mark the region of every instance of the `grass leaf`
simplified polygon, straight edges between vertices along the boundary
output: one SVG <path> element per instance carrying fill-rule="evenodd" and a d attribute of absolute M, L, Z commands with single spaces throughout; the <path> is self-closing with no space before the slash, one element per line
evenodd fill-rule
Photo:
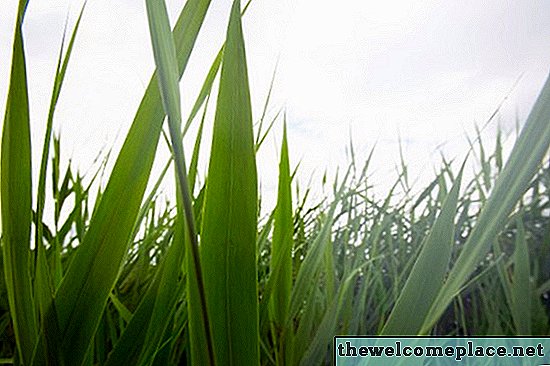
<path fill-rule="evenodd" d="M 0 164 L 1 213 L 3 233 L 2 244 L 4 275 L 10 310 L 20 361 L 29 365 L 37 341 L 38 329 L 31 280 L 31 259 L 30 236 L 32 217 L 31 142 L 27 77 L 23 35 L 22 30 L 24 14 L 27 2 L 19 0 L 18 16 L 16 21 L 10 78 L 2 136 Z"/>
<path fill-rule="evenodd" d="M 550 76 L 546 82 L 519 136 L 507 161 L 495 183 L 490 196 L 484 205 L 474 228 L 470 234 L 443 287 L 436 299 L 430 311 L 430 315 L 424 322 L 423 331 L 427 332 L 438 319 L 469 278 L 471 274 L 490 248 L 495 237 L 503 228 L 512 210 L 528 187 L 550 145 L 550 125 L 549 121 L 550 111 Z"/>
<path fill-rule="evenodd" d="M 201 234 L 201 259 L 204 270 L 208 309 L 212 322 L 212 332 L 216 355 L 216 363 L 222 365 L 259 364 L 258 302 L 256 261 L 257 191 L 256 165 L 252 126 L 252 118 L 245 51 L 241 23 L 240 2 L 235 0 L 232 7 L 225 45 L 214 125 L 212 146 L 209 164 Z M 191 322 L 198 315 L 190 313 Z"/>
<path fill-rule="evenodd" d="M 423 321 L 444 281 L 450 260 L 455 237 L 454 230 L 454 220 L 456 213 L 460 187 L 464 164 L 450 191 L 444 201 L 439 215 L 432 227 L 413 266 L 412 270 L 382 331 L 381 335 L 414 335 L 419 332 Z"/>

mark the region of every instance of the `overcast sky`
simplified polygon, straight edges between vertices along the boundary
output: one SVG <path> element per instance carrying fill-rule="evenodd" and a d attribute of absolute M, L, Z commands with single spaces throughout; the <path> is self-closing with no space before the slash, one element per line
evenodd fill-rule
<path fill-rule="evenodd" d="M 516 114 L 524 120 L 550 69 L 550 1 L 439 1 L 429 0 L 391 1 L 349 0 L 254 0 L 244 22 L 254 116 L 259 117 L 275 64 L 279 62 L 270 116 L 282 107 L 287 111 L 292 165 L 301 160 L 303 174 L 346 165 L 346 148 L 351 133 L 360 160 L 378 140 L 374 168 L 384 178 L 399 160 L 397 144 L 400 135 L 406 160 L 410 163 L 413 175 L 430 172 L 439 164 L 438 146 L 451 156 L 463 156 L 467 146 L 465 133 L 473 134 L 475 122 L 482 124 L 492 113 L 520 75 L 524 75 L 503 107 L 500 122 L 505 131 L 512 131 Z M 63 138 L 65 158 L 70 157 L 85 171 L 101 147 L 121 144 L 154 67 L 143 0 L 89 0 L 57 112 L 55 126 Z M 53 75 L 65 18 L 72 25 L 80 7 L 81 1 L 56 0 L 44 1 L 30 0 L 24 30 L 28 66 L 34 150 L 36 157 L 43 134 Z M 182 106 L 188 110 L 223 39 L 231 1 L 213 0 L 209 13 L 182 84 Z M 0 113 L 4 114 L 16 0 L 0 0 Z M 263 188 L 271 191 L 275 187 L 276 155 L 280 138 L 280 123 L 274 136 L 267 141 L 259 163 Z M 173 21 L 183 5 L 183 1 L 168 1 Z"/>

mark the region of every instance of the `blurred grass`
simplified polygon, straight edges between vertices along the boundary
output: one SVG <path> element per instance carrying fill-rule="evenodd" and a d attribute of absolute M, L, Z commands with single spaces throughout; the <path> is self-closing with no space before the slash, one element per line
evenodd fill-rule
<path fill-rule="evenodd" d="M 212 64 L 191 111 L 184 119 L 179 102 L 179 83 L 211 1 L 188 0 L 171 33 L 163 1 L 147 1 L 156 69 L 111 173 L 99 170 L 84 176 L 63 161 L 60 138 L 52 135 L 55 110 L 83 12 L 72 28 L 66 50 L 63 41 L 55 75 L 38 180 L 37 199 L 33 202 L 28 92 L 22 23 L 26 1 L 20 1 L 1 147 L 1 197 L 2 213 L 0 301 L 0 362 L 17 364 L 78 365 L 260 364 L 265 365 L 330 364 L 333 334 L 544 335 L 550 331 L 550 160 L 550 82 L 546 83 L 511 152 L 505 151 L 500 129 L 491 142 L 478 131 L 467 158 L 460 166 L 444 158 L 431 183 L 413 191 L 409 186 L 406 157 L 402 155 L 399 175 L 385 197 L 376 197 L 370 182 L 369 169 L 372 153 L 363 159 L 352 152 L 349 167 L 331 182 L 319 182 L 329 192 L 316 203 L 308 197 L 314 186 L 299 187 L 288 143 L 285 117 L 281 141 L 277 203 L 265 217 L 261 216 L 255 157 L 267 135 L 276 133 L 281 113 L 267 113 L 271 89 L 258 122 L 254 125 L 239 1 L 233 3 L 225 43 Z M 220 72 L 208 172 L 199 172 L 200 149 L 211 93 Z M 166 114 L 169 136 L 163 135 L 173 155 L 145 196 Z M 200 123 L 188 169 L 184 158 L 182 137 L 193 123 Z M 173 161 L 178 194 L 167 203 L 159 191 Z M 53 223 L 44 221 L 46 202 L 53 202 Z M 45 190 L 48 177 L 53 189 Z"/>

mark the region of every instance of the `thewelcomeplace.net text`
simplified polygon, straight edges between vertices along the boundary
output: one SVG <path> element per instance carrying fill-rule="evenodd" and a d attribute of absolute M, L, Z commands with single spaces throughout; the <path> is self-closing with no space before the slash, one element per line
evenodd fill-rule
<path fill-rule="evenodd" d="M 337 342 L 335 351 L 337 356 L 346 358 L 350 357 L 354 358 L 359 357 L 445 357 L 459 361 L 466 357 L 544 357 L 544 347 L 541 343 L 531 346 L 512 346 L 494 345 L 476 346 L 473 341 L 468 341 L 466 345 L 448 346 L 437 346 L 433 345 L 425 346 L 419 346 L 403 345 L 400 341 L 396 341 L 394 345 L 388 346 L 367 345 L 358 346 L 349 341 Z"/>

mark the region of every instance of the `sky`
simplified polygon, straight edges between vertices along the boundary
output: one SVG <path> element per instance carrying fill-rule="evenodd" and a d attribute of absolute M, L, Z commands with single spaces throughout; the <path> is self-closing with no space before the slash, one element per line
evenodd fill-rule
<path fill-rule="evenodd" d="M 399 161 L 399 140 L 412 178 L 429 179 L 440 162 L 440 150 L 450 157 L 464 157 L 468 146 L 466 135 L 473 136 L 475 123 L 482 125 L 507 95 L 501 112 L 487 131 L 489 140 L 498 122 L 506 133 L 513 134 L 516 119 L 524 121 L 550 70 L 550 0 L 523 1 L 442 1 L 428 0 L 390 1 L 352 0 L 254 0 L 243 20 L 254 118 L 259 119 L 275 67 L 277 71 L 268 116 L 273 116 L 281 109 L 285 110 L 288 122 L 291 165 L 300 164 L 300 178 L 306 183 L 311 173 L 318 182 L 326 169 L 330 173 L 347 165 L 349 140 L 353 140 L 357 160 L 363 161 L 376 143 L 372 169 L 375 185 L 386 187 Z M 55 128 L 61 135 L 63 154 L 85 173 L 102 148 L 121 145 L 154 68 L 144 1 L 126 0 L 89 0 L 56 113 Z M 30 0 L 24 30 L 30 93 L 34 164 L 37 169 L 55 67 L 65 21 L 73 25 L 82 1 L 57 0 L 43 1 Z M 211 63 L 223 41 L 231 1 L 213 0 L 190 62 L 181 83 L 183 111 L 189 110 Z M 0 114 L 4 115 L 15 13 L 17 0 L 0 0 Z M 258 158 L 261 185 L 269 200 L 276 188 L 277 159 L 282 125 L 277 122 L 274 134 L 267 139 Z M 168 0 L 167 4 L 173 23 L 183 5 L 183 1 Z M 190 152 L 194 140 L 187 138 L 184 142 Z"/>

